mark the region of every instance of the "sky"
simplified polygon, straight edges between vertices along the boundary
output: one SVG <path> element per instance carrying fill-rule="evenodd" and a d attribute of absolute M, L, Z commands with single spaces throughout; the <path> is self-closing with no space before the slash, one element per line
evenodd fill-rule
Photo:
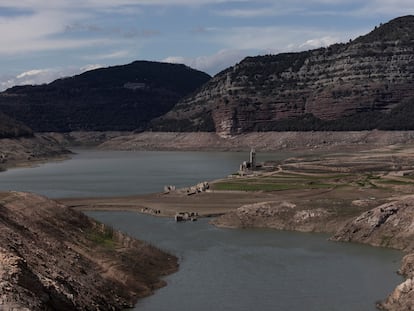
<path fill-rule="evenodd" d="M 146 60 L 181 63 L 213 75 L 249 56 L 306 50 L 341 42 L 345 42 L 367 33 L 377 26 L 399 16 L 414 14 L 414 0 L 259 0 L 255 1 L 239 0 L 0 0 L 0 91 L 16 85 L 47 83 L 61 77 L 71 76 L 95 68 L 126 64 L 136 60 Z"/>

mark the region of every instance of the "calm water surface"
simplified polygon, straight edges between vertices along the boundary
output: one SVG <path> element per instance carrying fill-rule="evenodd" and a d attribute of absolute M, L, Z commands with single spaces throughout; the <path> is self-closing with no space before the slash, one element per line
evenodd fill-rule
<path fill-rule="evenodd" d="M 167 278 L 168 286 L 159 290 L 156 294 L 139 302 L 135 309 L 145 311 L 168 310 L 192 310 L 209 311 L 213 310 L 302 311 L 358 311 L 375 310 L 375 302 L 386 297 L 401 279 L 395 272 L 399 266 L 401 258 L 401 252 L 352 244 L 328 242 L 326 235 L 264 230 L 237 230 L 216 228 L 208 224 L 207 219 L 192 223 L 176 223 L 170 219 L 159 218 L 128 212 L 89 212 L 88 214 L 101 221 L 177 255 L 180 259 L 180 271 Z"/>
<path fill-rule="evenodd" d="M 175 254 L 180 258 L 180 271 L 167 278 L 169 285 L 150 297 L 139 302 L 136 310 L 225 310 L 336 311 L 356 311 L 375 310 L 375 301 L 385 298 L 401 279 L 395 272 L 400 264 L 401 252 L 358 245 L 327 242 L 325 235 L 304 234 L 266 230 L 224 230 L 208 225 L 207 220 L 190 223 L 178 224 L 169 219 L 157 218 L 126 212 L 91 212 L 90 215 L 121 230 Z M 201 181 L 220 178 L 237 170 L 239 163 L 248 158 L 246 153 L 206 152 L 113 152 L 89 150 L 78 150 L 78 154 L 68 161 L 50 163 L 33 168 L 15 169 L 0 173 L 0 190 L 32 191 L 52 197 L 115 196 L 162 191 L 164 185 L 188 186 Z M 259 155 L 259 160 L 283 158 L 289 155 L 279 154 Z"/>
<path fill-rule="evenodd" d="M 157 192 L 163 191 L 164 185 L 174 185 L 181 187 L 193 185 L 199 182 L 220 178 L 237 171 L 240 163 L 248 158 L 248 153 L 228 152 L 136 152 L 84 150 L 74 150 L 78 153 L 67 161 L 45 164 L 32 168 L 22 168 L 9 170 L 0 174 L 0 190 L 14 190 L 34 192 L 54 198 L 63 197 L 116 196 L 121 196 Z M 277 154 L 265 154 L 258 157 L 263 161 L 270 158 L 285 158 L 287 154 L 281 153 Z"/>

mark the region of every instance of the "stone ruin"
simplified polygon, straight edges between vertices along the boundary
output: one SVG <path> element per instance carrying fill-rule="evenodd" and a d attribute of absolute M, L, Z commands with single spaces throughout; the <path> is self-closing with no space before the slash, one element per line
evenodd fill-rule
<path fill-rule="evenodd" d="M 191 195 L 207 191 L 209 188 L 210 187 L 208 182 L 205 181 L 205 182 L 198 183 L 197 185 L 190 187 L 187 190 L 187 195 Z"/>
<path fill-rule="evenodd" d="M 239 171 L 240 175 L 245 175 L 243 174 L 248 173 L 256 169 L 257 164 L 256 163 L 256 154 L 255 149 L 252 148 L 249 155 L 249 161 L 244 161 L 240 166 L 240 167 Z"/>

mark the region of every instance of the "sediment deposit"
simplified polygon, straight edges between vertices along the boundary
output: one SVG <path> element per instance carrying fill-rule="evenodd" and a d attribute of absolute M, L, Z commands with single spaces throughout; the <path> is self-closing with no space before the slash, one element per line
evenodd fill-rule
<path fill-rule="evenodd" d="M 33 137 L 7 138 L 0 139 L 0 169 L 18 166 L 31 165 L 38 162 L 47 161 L 54 159 L 62 159 L 67 157 L 72 153 L 49 135 L 37 134 Z"/>
<path fill-rule="evenodd" d="M 156 132 L 128 133 L 115 137 L 110 137 L 101 141 L 97 148 L 111 150 L 206 150 L 247 151 L 254 147 L 257 151 L 300 150 L 322 149 L 329 150 L 334 150 L 365 149 L 398 144 L 407 144 L 414 143 L 414 131 L 380 131 L 375 130 L 371 131 L 333 132 L 332 131 L 312 132 L 253 132 L 225 138 L 221 137 L 215 133 L 203 132 L 178 133 L 176 132 Z M 77 133 L 72 135 L 74 137 L 86 137 Z M 90 135 L 88 139 L 93 139 L 94 135 Z"/>

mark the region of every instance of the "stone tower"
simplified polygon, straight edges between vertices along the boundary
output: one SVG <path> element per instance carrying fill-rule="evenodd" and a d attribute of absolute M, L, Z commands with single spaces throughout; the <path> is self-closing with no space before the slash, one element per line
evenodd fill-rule
<path fill-rule="evenodd" d="M 252 148 L 250 152 L 250 161 L 249 159 L 251 169 L 255 169 L 256 165 L 256 153 L 254 148 Z"/>

